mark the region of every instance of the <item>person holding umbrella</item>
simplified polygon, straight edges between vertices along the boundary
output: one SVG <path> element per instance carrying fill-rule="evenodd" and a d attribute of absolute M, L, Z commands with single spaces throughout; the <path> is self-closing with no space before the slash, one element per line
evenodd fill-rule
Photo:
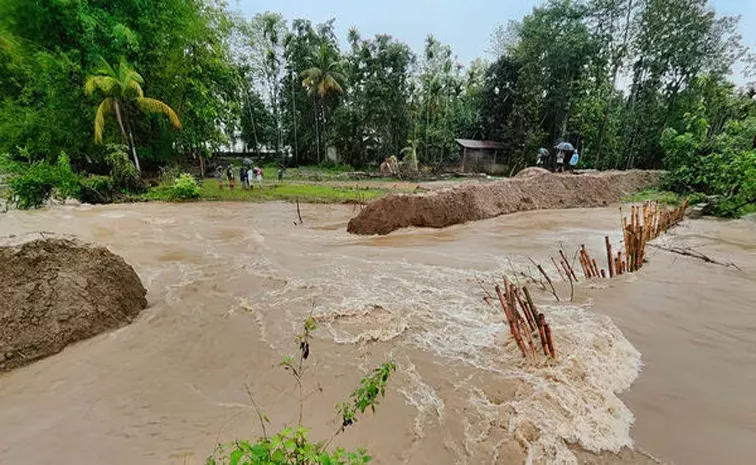
<path fill-rule="evenodd" d="M 562 142 L 557 144 L 555 148 L 557 149 L 556 160 L 556 172 L 564 172 L 564 167 L 565 157 L 575 151 L 574 146 L 568 142 Z"/>

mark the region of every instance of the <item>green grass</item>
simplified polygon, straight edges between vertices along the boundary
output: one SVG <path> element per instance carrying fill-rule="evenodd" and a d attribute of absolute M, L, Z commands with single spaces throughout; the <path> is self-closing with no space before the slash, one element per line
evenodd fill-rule
<path fill-rule="evenodd" d="M 200 186 L 201 192 L 199 200 L 264 202 L 269 201 L 291 201 L 298 200 L 305 203 L 347 203 L 368 201 L 385 195 L 387 191 L 381 189 L 365 188 L 350 188 L 304 183 L 300 183 L 269 181 L 264 184 L 264 189 L 247 190 L 241 189 L 238 183 L 234 189 L 230 189 L 224 181 L 224 189 L 219 189 L 215 179 L 205 179 Z M 171 200 L 165 187 L 159 186 L 150 189 L 148 193 L 132 200 L 150 200 L 167 201 Z"/>
<path fill-rule="evenodd" d="M 681 204 L 685 197 L 673 192 L 654 189 L 647 189 L 640 192 L 625 197 L 621 200 L 626 203 L 640 203 L 648 201 L 658 201 L 670 205 L 677 205 Z"/>

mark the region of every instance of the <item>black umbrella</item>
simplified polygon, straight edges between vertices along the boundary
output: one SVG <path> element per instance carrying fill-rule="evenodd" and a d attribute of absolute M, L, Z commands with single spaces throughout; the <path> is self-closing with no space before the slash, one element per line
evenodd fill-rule
<path fill-rule="evenodd" d="M 561 151 L 565 151 L 570 152 L 575 150 L 574 146 L 571 143 L 567 142 L 560 142 L 555 148 Z"/>
<path fill-rule="evenodd" d="M 245 166 L 246 165 L 250 166 L 254 164 L 252 160 L 248 158 L 243 158 L 242 162 Z"/>

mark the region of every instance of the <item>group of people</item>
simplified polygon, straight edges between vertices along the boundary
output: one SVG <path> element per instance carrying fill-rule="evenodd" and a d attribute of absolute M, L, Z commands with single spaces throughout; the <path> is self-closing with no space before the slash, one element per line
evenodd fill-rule
<path fill-rule="evenodd" d="M 579 162 L 579 153 L 575 150 L 557 150 L 555 155 L 550 154 L 548 150 L 544 148 L 539 148 L 537 156 L 536 166 L 548 169 L 555 172 L 573 171 Z M 564 162 L 568 159 L 567 163 Z"/>
<path fill-rule="evenodd" d="M 254 189 L 255 179 L 261 191 L 263 188 L 263 169 L 259 167 L 252 167 L 248 168 L 241 166 L 238 173 L 242 189 Z M 216 170 L 216 177 L 219 189 L 223 189 L 224 179 L 224 171 L 230 189 L 234 189 L 236 180 L 233 166 L 229 164 L 224 170 L 222 166 L 218 166 Z"/>

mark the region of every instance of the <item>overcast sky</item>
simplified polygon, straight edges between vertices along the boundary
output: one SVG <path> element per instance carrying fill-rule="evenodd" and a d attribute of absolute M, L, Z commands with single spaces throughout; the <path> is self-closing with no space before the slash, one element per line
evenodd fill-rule
<path fill-rule="evenodd" d="M 422 52 L 425 38 L 430 32 L 442 42 L 450 45 L 460 61 L 466 65 L 476 57 L 491 58 L 488 54 L 491 33 L 498 24 L 505 24 L 512 19 L 518 20 L 530 12 L 534 6 L 544 2 L 528 0 L 369 0 L 230 0 L 231 6 L 236 1 L 237 6 L 248 18 L 259 12 L 270 11 L 279 12 L 289 21 L 295 18 L 305 18 L 317 23 L 335 18 L 338 37 L 345 45 L 347 29 L 355 25 L 363 37 L 385 32 L 408 44 L 418 55 Z M 740 30 L 745 42 L 751 49 L 756 50 L 756 0 L 709 0 L 710 5 L 721 15 L 741 15 Z M 744 77 L 737 75 L 733 78 L 740 84 L 746 82 Z"/>

